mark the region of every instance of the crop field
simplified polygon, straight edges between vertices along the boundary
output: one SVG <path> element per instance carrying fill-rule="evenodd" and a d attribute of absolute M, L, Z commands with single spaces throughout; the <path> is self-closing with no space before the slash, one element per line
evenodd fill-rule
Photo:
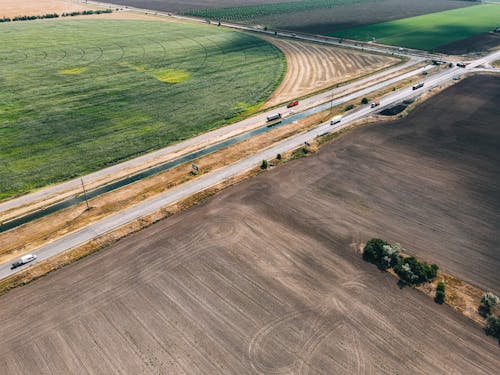
<path fill-rule="evenodd" d="M 286 2 L 245 6 L 237 6 L 219 9 L 197 9 L 185 12 L 185 14 L 206 18 L 218 19 L 252 25 L 259 25 L 274 28 L 326 35 L 336 31 L 357 26 L 382 22 L 424 14 L 474 5 L 474 2 L 446 0 L 312 0 L 299 2 Z M 139 4 L 141 0 L 136 0 Z"/>
<path fill-rule="evenodd" d="M 456 9 L 442 12 L 360 27 L 334 33 L 333 35 L 346 38 L 368 41 L 374 39 L 380 43 L 394 45 L 425 50 L 435 50 L 442 46 L 489 31 L 497 27 L 500 17 L 500 6 L 495 4 L 484 4 L 460 9 Z"/>
<path fill-rule="evenodd" d="M 362 261 L 357 246 L 376 235 L 398 243 L 447 270 L 498 292 L 500 287 L 500 260 L 496 245 L 500 207 L 498 188 L 500 130 L 497 125 L 497 105 L 500 94 L 500 79 L 489 76 L 468 79 L 443 92 L 398 121 L 361 127 L 342 135 L 311 157 L 297 160 L 225 190 L 203 204 L 162 221 L 102 251 L 1 297 L 0 368 L 10 375 L 41 373 L 259 374 L 495 374 L 500 366 L 500 347 L 478 327 L 448 307 L 435 304 L 430 298 L 412 288 L 398 288 L 395 278 Z"/>
<path fill-rule="evenodd" d="M 272 43 L 282 50 L 286 57 L 288 69 L 282 82 L 266 103 L 268 107 L 294 99 L 305 95 L 363 75 L 397 63 L 401 60 L 391 57 L 366 53 L 348 49 L 340 48 L 295 40 L 268 38 Z"/>
<path fill-rule="evenodd" d="M 266 3 L 269 4 L 284 2 L 296 1 L 298 2 L 303 0 L 191 0 L 187 1 L 185 0 L 114 0 L 112 4 L 118 4 L 126 6 L 162 11 L 179 12 L 200 9 L 208 9 L 230 7 L 239 6 L 258 5 Z"/>
<path fill-rule="evenodd" d="M 234 117 L 253 110 L 269 96 L 279 84 L 286 68 L 284 54 L 270 43 L 252 36 L 208 26 L 175 22 L 154 22 L 119 20 L 51 21 L 1 24 L 0 63 L 2 67 L 0 99 L 0 199 L 26 192 L 32 189 L 80 175 L 186 138 L 220 125 Z"/>

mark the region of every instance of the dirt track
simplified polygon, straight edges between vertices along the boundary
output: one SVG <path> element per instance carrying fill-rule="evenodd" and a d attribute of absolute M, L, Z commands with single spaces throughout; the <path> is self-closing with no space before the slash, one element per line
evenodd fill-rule
<path fill-rule="evenodd" d="M 274 38 L 264 38 L 282 50 L 286 57 L 288 68 L 284 80 L 265 105 L 271 106 L 306 95 L 365 74 L 378 70 L 390 65 L 397 63 L 400 59 L 345 49 L 311 43 Z"/>
<path fill-rule="evenodd" d="M 0 328 L 0 367 L 9 374 L 58 373 L 156 373 L 367 374 L 372 373 L 493 374 L 500 365 L 499 344 L 485 336 L 481 330 L 445 306 L 435 305 L 429 298 L 411 288 L 399 289 L 393 277 L 362 261 L 356 251 L 357 245 L 374 234 L 397 241 L 453 270 L 498 287 L 498 255 L 486 243 L 495 238 L 498 227 L 498 147 L 500 131 L 493 120 L 500 91 L 500 79 L 488 77 L 464 81 L 415 110 L 407 120 L 360 128 L 330 143 L 315 156 L 293 162 L 222 192 L 201 206 L 161 222 L 75 264 L 1 297 L 2 321 Z"/>

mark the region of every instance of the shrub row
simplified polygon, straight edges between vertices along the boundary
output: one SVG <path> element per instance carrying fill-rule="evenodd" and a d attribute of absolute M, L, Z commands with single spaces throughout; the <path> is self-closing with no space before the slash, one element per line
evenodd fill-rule
<path fill-rule="evenodd" d="M 26 21 L 40 19 L 46 19 L 64 17 L 76 16 L 83 15 L 102 14 L 107 13 L 112 13 L 112 9 L 107 9 L 103 10 L 88 10 L 80 12 L 63 13 L 60 15 L 56 13 L 52 13 L 41 15 L 26 16 L 28 15 L 12 17 L 14 18 L 4 17 L 0 18 L 0 23 L 5 22 Z"/>
<path fill-rule="evenodd" d="M 392 245 L 381 239 L 374 238 L 368 241 L 363 252 L 363 259 L 378 266 L 381 269 L 385 270 L 392 268 L 402 281 L 410 285 L 420 284 L 431 281 L 437 276 L 438 266 L 435 264 L 429 265 L 427 262 L 419 261 L 413 257 L 404 257 L 400 255 L 401 250 L 399 245 Z"/>

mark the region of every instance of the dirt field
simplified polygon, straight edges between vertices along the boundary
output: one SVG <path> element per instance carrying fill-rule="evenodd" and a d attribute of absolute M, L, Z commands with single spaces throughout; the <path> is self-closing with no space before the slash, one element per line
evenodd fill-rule
<path fill-rule="evenodd" d="M 500 48 L 500 33 L 485 33 L 462 40 L 440 47 L 437 51 L 448 54 L 463 54 L 477 52 L 488 51 Z"/>
<path fill-rule="evenodd" d="M 273 38 L 265 38 L 283 51 L 286 57 L 288 69 L 285 77 L 282 83 L 274 93 L 265 105 L 269 107 L 332 86 L 337 83 L 344 82 L 356 77 L 375 71 L 387 66 L 397 63 L 399 59 L 378 55 L 362 53 L 357 51 L 304 42 Z"/>
<path fill-rule="evenodd" d="M 79 11 L 91 9 L 95 9 L 97 7 L 82 4 L 69 0 L 0 0 L 0 17 L 12 17 L 26 15 L 38 15 L 50 13 L 56 13 L 60 14 L 66 12 Z"/>
<path fill-rule="evenodd" d="M 202 205 L 161 222 L 102 251 L 0 298 L 3 320 L 0 329 L 0 366 L 7 374 L 58 373 L 139 373 L 368 374 L 373 373 L 494 374 L 500 365 L 499 344 L 486 336 L 479 328 L 445 306 L 436 305 L 426 295 L 409 288 L 399 289 L 393 277 L 362 261 L 356 250 L 361 243 L 374 234 L 398 242 L 444 267 L 499 290 L 498 259 L 490 242 L 496 239 L 499 220 L 497 180 L 499 164 L 497 151 L 500 138 L 494 115 L 500 92 L 500 78 L 485 77 L 466 80 L 418 108 L 406 120 L 364 127 L 348 133 L 323 148 L 317 155 L 292 162 L 220 193 Z"/>

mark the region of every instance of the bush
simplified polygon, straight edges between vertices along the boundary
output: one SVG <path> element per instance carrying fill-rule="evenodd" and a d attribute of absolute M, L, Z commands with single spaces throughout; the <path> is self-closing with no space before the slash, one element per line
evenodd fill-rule
<path fill-rule="evenodd" d="M 435 299 L 434 299 L 436 303 L 442 304 L 444 302 L 445 298 L 445 283 L 442 281 L 440 281 L 437 286 L 436 290 Z"/>
<path fill-rule="evenodd" d="M 282 160 L 282 156 L 279 152 L 277 155 L 277 160 Z"/>
<path fill-rule="evenodd" d="M 267 160 L 262 160 L 262 163 L 260 168 L 262 169 L 266 169 L 268 168 L 268 164 Z"/>
<path fill-rule="evenodd" d="M 499 298 L 497 296 L 490 292 L 485 292 L 481 298 L 481 304 L 485 306 L 490 308 L 496 306 L 498 303 Z"/>
<path fill-rule="evenodd" d="M 439 304 L 443 304 L 445 299 L 445 293 L 444 291 L 436 290 L 435 299 L 434 297 L 435 302 Z"/>
<path fill-rule="evenodd" d="M 354 109 L 355 105 L 354 107 L 354 104 L 349 104 L 351 105 L 346 106 L 344 110 L 345 112 L 346 110 L 346 112 L 351 110 Z"/>
<path fill-rule="evenodd" d="M 421 283 L 432 281 L 437 275 L 438 266 L 435 264 L 430 265 L 425 262 L 420 262 L 413 257 L 407 258 L 399 257 L 397 264 L 394 267 L 394 271 L 397 273 L 401 280 L 411 285 L 416 284 L 423 284 Z"/>
<path fill-rule="evenodd" d="M 479 307 L 479 313 L 484 317 L 488 316 L 491 312 L 491 308 L 497 305 L 499 300 L 499 298 L 494 294 L 490 292 L 487 292 L 482 295 L 481 300 L 481 304 Z"/>
<path fill-rule="evenodd" d="M 496 317 L 490 316 L 487 320 L 487 325 L 485 329 L 486 334 L 497 338 L 500 339 L 500 316 Z"/>
<path fill-rule="evenodd" d="M 361 104 L 368 104 L 369 101 L 368 98 L 365 97 L 361 100 Z"/>
<path fill-rule="evenodd" d="M 373 238 L 368 241 L 364 248 L 363 255 L 363 260 L 376 264 L 378 264 L 382 256 L 384 246 L 389 245 L 386 241 L 377 238 Z"/>

